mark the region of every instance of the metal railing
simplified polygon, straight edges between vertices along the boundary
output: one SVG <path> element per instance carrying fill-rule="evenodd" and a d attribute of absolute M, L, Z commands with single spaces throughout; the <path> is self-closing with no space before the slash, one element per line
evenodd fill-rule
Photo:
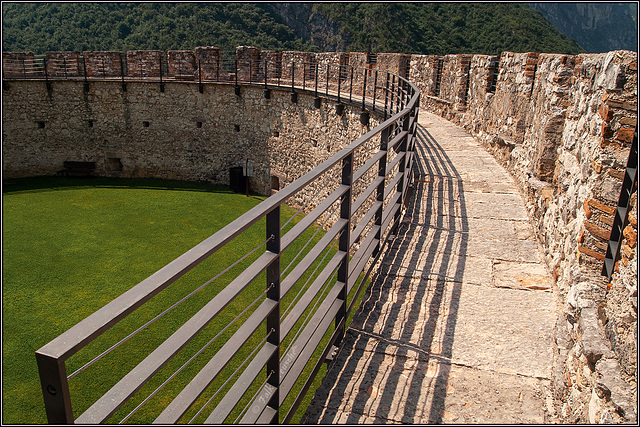
<path fill-rule="evenodd" d="M 629 221 L 628 215 L 633 206 L 630 206 L 631 196 L 634 190 L 637 179 L 638 157 L 638 135 L 636 126 L 634 133 L 627 163 L 625 170 L 618 203 L 615 210 L 613 223 L 609 239 L 607 243 L 607 249 L 601 273 L 602 276 L 606 276 L 609 283 L 616 268 L 616 263 L 620 256 L 620 252 L 622 241 L 624 237 L 624 230 Z"/>
<path fill-rule="evenodd" d="M 63 80 L 84 80 L 84 90 L 89 91 L 91 81 L 121 81 L 124 92 L 127 83 L 136 81 L 157 82 L 160 90 L 164 92 L 165 82 L 186 81 L 197 82 L 202 93 L 206 84 L 219 83 L 234 84 L 239 95 L 239 85 L 264 85 L 266 97 L 269 89 L 286 87 L 291 89 L 293 95 L 299 89 L 312 92 L 317 96 L 332 97 L 339 102 L 361 102 L 365 111 L 365 97 L 370 104 L 369 108 L 374 111 L 398 113 L 409 102 L 410 87 L 407 81 L 393 73 L 373 68 L 359 68 L 343 64 L 315 62 L 283 62 L 281 58 L 260 60 L 248 58 L 222 59 L 218 58 L 205 62 L 197 60 L 190 61 L 170 60 L 159 52 L 156 59 L 143 61 L 137 58 L 128 63 L 126 54 L 119 52 L 101 52 L 88 58 L 83 54 L 68 56 L 60 55 L 48 58 L 44 55 L 9 57 L 3 58 L 3 89 L 9 90 L 11 80 L 44 80 L 50 91 L 52 82 Z"/>
<path fill-rule="evenodd" d="M 36 351 L 36 355 L 47 416 L 50 423 L 154 422 L 159 423 L 195 422 L 220 423 L 228 420 L 244 423 L 290 422 L 318 371 L 340 343 L 360 293 L 385 246 L 395 235 L 412 175 L 415 136 L 420 94 L 414 85 L 394 74 L 330 64 L 283 64 L 279 71 L 274 64 L 235 61 L 225 62 L 208 75 L 236 86 L 263 85 L 266 91 L 285 90 L 327 100 L 333 100 L 378 113 L 384 121 L 311 170 Z M 197 270 L 211 270 L 211 259 L 223 259 L 224 251 L 257 227 L 263 229 L 250 252 L 232 256 L 233 263 L 196 288 L 189 277 Z M 308 213 L 298 221 L 282 220 L 283 204 L 294 199 L 303 201 Z M 152 303 L 159 293 L 177 292 L 172 304 L 162 310 Z M 77 394 L 92 401 L 72 405 L 72 396 Z M 174 314 L 181 311 L 189 313 L 176 325 Z M 75 379 L 97 369 L 86 383 Z M 141 352 L 140 360 L 128 360 Z M 199 299 L 192 307 L 183 304 Z M 150 409 L 150 400 L 159 400 Z M 133 345 L 137 351 L 126 352 Z"/>

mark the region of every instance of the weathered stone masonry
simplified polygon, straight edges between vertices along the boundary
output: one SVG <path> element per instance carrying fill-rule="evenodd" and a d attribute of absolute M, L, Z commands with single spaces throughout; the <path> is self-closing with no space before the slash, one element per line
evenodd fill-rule
<path fill-rule="evenodd" d="M 637 115 L 637 54 L 629 51 L 574 55 L 504 52 L 500 57 L 488 55 L 406 55 L 396 54 L 272 52 L 241 46 L 237 52 L 238 61 L 276 59 L 280 65 L 268 71 L 268 78 L 290 78 L 291 63 L 308 62 L 304 78 L 321 77 L 327 64 L 348 65 L 406 75 L 422 90 L 422 107 L 461 125 L 480 140 L 514 176 L 527 200 L 528 209 L 557 286 L 559 315 L 556 334 L 555 393 L 558 419 L 568 422 L 606 423 L 637 419 L 637 189 L 632 196 L 632 208 L 624 235 L 621 258 L 610 284 L 600 274 Z M 368 130 L 358 120 L 359 110 L 349 106 L 341 117 L 328 102 L 315 110 L 312 96 L 301 96 L 294 105 L 286 92 L 275 91 L 267 101 L 259 88 L 244 88 L 239 98 L 230 85 L 207 85 L 202 94 L 195 82 L 166 82 L 165 93 L 158 90 L 157 83 L 129 82 L 125 93 L 116 81 L 91 82 L 89 93 L 83 93 L 82 82 L 54 81 L 50 92 L 41 81 L 11 81 L 9 90 L 3 90 L 3 171 L 5 177 L 50 174 L 61 168 L 63 160 L 97 160 L 99 175 L 147 176 L 228 182 L 228 169 L 249 160 L 256 166 L 251 188 L 266 194 L 275 183 L 281 188 Z M 218 73 L 219 49 L 208 47 L 187 51 L 168 52 L 169 75 L 184 80 L 197 79 L 198 73 Z M 120 75 L 121 52 L 84 52 L 88 75 Z M 48 71 L 61 74 L 79 68 L 79 52 L 49 53 Z M 139 70 L 130 65 L 130 72 L 154 73 L 154 51 L 126 53 L 142 64 Z M 2 57 L 33 62 L 34 54 L 4 52 Z M 4 70 L 19 75 L 25 71 L 15 67 Z M 259 76 L 259 66 L 251 71 Z"/>

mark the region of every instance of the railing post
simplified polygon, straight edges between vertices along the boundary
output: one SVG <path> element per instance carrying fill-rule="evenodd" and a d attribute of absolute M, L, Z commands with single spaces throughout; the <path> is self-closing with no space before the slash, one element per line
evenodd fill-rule
<path fill-rule="evenodd" d="M 41 384 L 46 413 L 49 424 L 73 424 L 74 420 L 69 389 L 68 384 L 66 370 L 64 362 L 47 355 L 36 352 L 36 358 Z"/>
<path fill-rule="evenodd" d="M 378 71 L 376 68 L 375 73 L 374 81 L 373 100 L 373 111 L 375 111 L 376 98 L 377 86 L 378 75 Z"/>
<path fill-rule="evenodd" d="M 397 185 L 397 191 L 401 193 L 401 196 L 396 203 L 401 205 L 403 202 L 403 197 L 405 193 L 405 188 L 407 180 L 406 169 L 408 158 L 407 147 L 409 138 L 409 134 L 408 132 L 399 144 L 398 155 L 404 152 L 404 159 L 398 163 L 399 173 L 404 174 Z M 396 236 L 399 224 L 399 219 L 402 213 L 401 208 L 398 208 L 394 216 L 393 226 L 390 233 Z M 402 126 L 402 131 L 409 131 L 409 125 L 411 117 L 411 114 L 406 114 L 403 119 Z"/>
<path fill-rule="evenodd" d="M 335 344 L 337 347 L 343 339 L 346 329 L 347 301 L 348 278 L 349 270 L 349 261 L 351 222 L 351 199 L 353 171 L 353 151 L 342 160 L 342 185 L 346 185 L 350 187 L 341 198 L 340 213 L 340 218 L 346 220 L 347 222 L 339 237 L 339 250 L 345 253 L 345 257 L 338 269 L 337 280 L 343 284 L 337 299 L 342 301 L 341 306 L 336 315 L 335 320 L 335 325 L 337 329 L 338 327 Z"/>
<path fill-rule="evenodd" d="M 295 91 L 295 61 L 292 61 L 291 76 L 291 102 L 293 103 L 297 103 L 297 94 Z M 304 68 L 303 71 L 304 73 Z"/>
<path fill-rule="evenodd" d="M 47 68 L 47 62 L 46 58 L 47 57 L 43 58 L 44 70 L 46 85 L 47 90 L 50 91 L 52 90 L 51 83 L 49 82 Z"/>
<path fill-rule="evenodd" d="M 163 69 L 162 54 L 159 54 L 159 61 L 160 79 L 160 91 L 163 92 L 164 92 L 164 84 L 162 79 L 163 77 Z"/>
<path fill-rule="evenodd" d="M 375 216 L 375 225 L 379 227 L 379 229 L 376 233 L 376 248 L 371 257 L 376 257 L 382 247 L 381 241 L 382 237 L 382 226 L 383 216 L 385 183 L 384 178 L 377 188 L 376 199 L 377 202 L 381 202 L 380 206 L 377 210 Z M 387 171 L 387 154 L 390 131 L 390 127 L 386 127 L 381 133 L 380 146 L 380 151 L 385 153 L 378 163 L 378 177 L 386 177 Z"/>
<path fill-rule="evenodd" d="M 367 71 L 365 68 L 363 73 L 364 75 L 363 89 L 362 96 L 362 106 L 361 108 L 363 112 L 365 109 L 365 98 L 366 94 L 367 76 Z"/>
<path fill-rule="evenodd" d="M 385 96 L 385 100 L 384 115 L 383 120 L 385 120 L 386 121 L 388 113 L 388 108 L 389 96 L 389 72 L 386 72 L 386 77 Z"/>
<path fill-rule="evenodd" d="M 330 65 L 331 64 L 327 63 L 327 67 L 326 74 L 325 78 L 326 78 L 325 92 L 325 96 L 328 96 L 329 86 L 329 81 Z"/>
<path fill-rule="evenodd" d="M 318 95 L 318 77 L 319 67 L 320 66 L 316 65 L 315 70 L 315 82 L 314 101 L 314 105 L 317 109 L 321 107 L 321 99 Z"/>
<path fill-rule="evenodd" d="M 121 79 L 121 83 L 123 92 L 126 92 L 126 85 L 124 77 L 124 67 L 122 53 L 120 53 L 120 57 Z M 141 60 L 140 71 L 142 77 L 142 58 Z"/>
<path fill-rule="evenodd" d="M 267 383 L 273 392 L 269 400 L 268 405 L 275 410 L 275 416 L 270 422 L 275 424 L 279 423 L 279 402 L 280 364 L 280 265 L 280 253 L 281 249 L 280 238 L 280 206 L 278 206 L 266 215 L 266 236 L 268 240 L 265 250 L 278 254 L 275 260 L 266 268 L 266 278 L 267 290 L 266 298 L 276 301 L 276 306 L 266 319 L 267 327 L 267 341 L 277 347 L 273 355 L 269 359 L 266 363 L 268 379 Z"/>
<path fill-rule="evenodd" d="M 83 54 L 82 57 L 83 68 L 84 80 L 84 91 L 87 92 L 89 91 L 89 83 L 87 79 L 86 60 Z"/>
<path fill-rule="evenodd" d="M 340 95 L 341 93 L 341 84 L 340 77 L 341 69 L 342 65 L 339 65 L 338 72 L 338 103 L 342 102 L 341 101 Z"/>

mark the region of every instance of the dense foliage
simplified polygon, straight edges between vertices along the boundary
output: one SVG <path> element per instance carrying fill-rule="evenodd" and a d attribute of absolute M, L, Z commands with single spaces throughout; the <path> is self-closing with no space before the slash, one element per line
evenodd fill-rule
<path fill-rule="evenodd" d="M 574 54 L 585 51 L 575 41 L 564 36 L 538 12 L 524 4 L 506 3 L 389 3 L 338 3 L 316 4 L 317 9 L 342 24 L 343 33 L 349 40 L 350 49 L 357 51 L 419 53 L 424 54 L 450 54 L 463 53 L 496 54 L 502 51 L 525 52 L 529 51 Z"/>
<path fill-rule="evenodd" d="M 216 46 L 222 48 L 225 55 L 233 53 L 237 45 L 252 45 L 265 49 L 318 51 L 317 47 L 297 35 L 296 30 L 282 23 L 284 19 L 265 3 L 3 3 L 3 51 L 32 51 L 38 54 L 58 50 L 73 50 L 192 49 L 198 46 Z M 471 53 L 496 54 L 504 50 L 519 52 L 532 51 L 556 53 L 578 53 L 584 51 L 575 41 L 564 36 L 538 12 L 523 3 L 356 3 L 313 3 L 314 12 L 325 15 L 339 24 L 339 34 L 327 34 L 342 40 L 340 46 L 349 51 L 394 52 L 425 54 Z M 296 17 L 303 26 L 305 17 Z"/>
<path fill-rule="evenodd" d="M 294 35 L 293 30 L 282 24 L 256 4 L 242 3 L 11 3 L 3 5 L 3 51 L 32 51 L 39 54 L 49 51 L 121 50 L 148 49 L 192 49 L 198 46 L 218 46 L 227 54 L 234 52 L 237 45 L 253 45 L 268 49 L 311 50 L 313 46 Z"/>

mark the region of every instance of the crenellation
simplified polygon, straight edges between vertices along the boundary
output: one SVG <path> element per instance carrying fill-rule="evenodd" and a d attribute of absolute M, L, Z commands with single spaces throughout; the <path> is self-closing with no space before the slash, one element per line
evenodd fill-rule
<path fill-rule="evenodd" d="M 216 80 L 220 79 L 220 68 L 222 67 L 221 60 L 221 49 L 213 46 L 201 46 L 195 48 L 194 53 L 195 57 L 195 61 L 198 66 L 202 79 Z"/>
<path fill-rule="evenodd" d="M 47 52 L 45 55 L 47 72 L 48 76 L 54 77 L 61 76 L 65 77 L 70 76 L 81 76 L 83 72 L 82 69 L 81 57 L 80 52 Z"/>
<path fill-rule="evenodd" d="M 188 50 L 170 50 L 167 52 L 168 72 L 169 76 L 179 80 L 194 80 L 196 71 L 196 60 L 194 51 Z"/>
<path fill-rule="evenodd" d="M 83 51 L 85 73 L 87 76 L 100 77 L 109 77 L 122 76 L 125 65 L 122 52 L 114 51 Z"/>
<path fill-rule="evenodd" d="M 133 77 L 155 77 L 160 76 L 161 72 L 162 60 L 163 52 L 158 50 L 134 50 L 132 51 L 127 51 L 126 56 L 126 60 L 127 66 L 126 75 Z"/>

